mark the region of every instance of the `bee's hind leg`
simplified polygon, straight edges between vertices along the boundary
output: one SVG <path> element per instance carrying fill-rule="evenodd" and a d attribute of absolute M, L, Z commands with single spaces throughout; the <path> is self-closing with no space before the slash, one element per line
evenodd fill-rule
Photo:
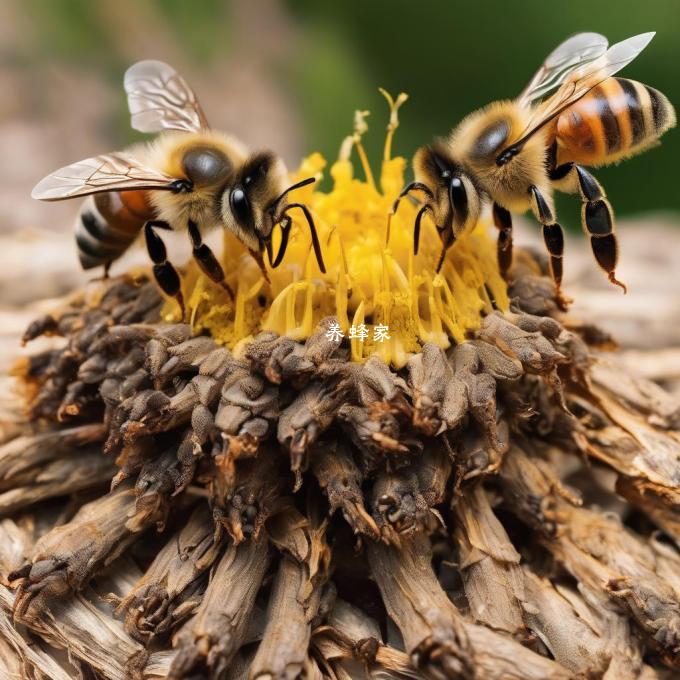
<path fill-rule="evenodd" d="M 595 177 L 584 168 L 574 163 L 567 163 L 552 170 L 550 176 L 554 182 L 576 180 L 577 188 L 582 200 L 582 223 L 584 230 L 589 237 L 593 254 L 598 264 L 607 274 L 610 282 L 619 286 L 626 292 L 626 286 L 616 278 L 615 271 L 618 260 L 618 244 L 615 232 L 613 211 L 604 190 Z M 572 191 L 577 191 L 575 186 Z"/>
<path fill-rule="evenodd" d="M 155 232 L 154 228 L 171 230 L 170 224 L 163 221 L 155 220 L 146 222 L 144 226 L 145 240 L 148 253 L 153 263 L 153 273 L 157 283 L 164 293 L 176 299 L 180 307 L 183 321 L 185 317 L 185 306 L 181 288 L 180 278 L 175 268 L 167 259 L 167 251 L 165 245 L 159 235 Z"/>
<path fill-rule="evenodd" d="M 235 296 L 233 290 L 225 280 L 225 273 L 220 263 L 208 245 L 204 243 L 198 227 L 195 222 L 189 220 L 188 225 L 188 229 L 192 244 L 193 251 L 192 252 L 194 258 L 205 275 L 224 289 L 234 302 Z"/>
<path fill-rule="evenodd" d="M 563 268 L 562 264 L 564 248 L 564 234 L 561 225 L 555 221 L 553 211 L 543 195 L 536 186 L 532 185 L 529 188 L 529 195 L 532 210 L 536 218 L 542 226 L 544 241 L 550 257 L 550 271 L 556 287 L 556 300 L 559 306 L 565 311 L 571 301 L 563 295 L 561 288 L 563 273 Z"/>
<path fill-rule="evenodd" d="M 494 202 L 493 207 L 493 217 L 494 223 L 499 232 L 497 242 L 497 259 L 501 275 L 506 279 L 509 270 L 512 265 L 513 253 L 512 217 L 508 210 Z"/>

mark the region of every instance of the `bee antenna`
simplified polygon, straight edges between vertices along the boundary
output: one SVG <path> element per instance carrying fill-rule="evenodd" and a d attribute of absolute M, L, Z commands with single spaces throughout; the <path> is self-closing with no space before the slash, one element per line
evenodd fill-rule
<path fill-rule="evenodd" d="M 273 269 L 278 267 L 282 260 L 287 248 L 290 230 L 292 225 L 292 221 L 290 217 L 286 215 L 283 218 L 281 222 L 281 241 L 279 249 L 275 259 L 272 262 L 270 254 L 270 261 Z M 269 247 L 271 251 L 271 240 L 269 240 Z"/>
<path fill-rule="evenodd" d="M 313 218 L 309 209 L 306 205 L 299 203 L 291 203 L 285 208 L 284 215 L 292 208 L 299 208 L 303 213 L 309 227 L 315 256 L 320 270 L 325 274 L 326 270 L 322 255 L 320 243 Z M 287 232 L 284 231 L 284 233 L 287 243 Z M 280 261 L 278 254 L 277 256 L 277 261 Z M 307 181 L 305 183 L 309 184 L 311 182 Z M 289 224 L 287 228 L 291 228 Z M 279 254 L 281 254 L 281 250 L 280 248 Z"/>
<path fill-rule="evenodd" d="M 292 191 L 298 189 L 316 182 L 316 177 L 309 177 L 294 184 L 289 187 L 285 190 L 269 205 L 269 209 L 274 212 L 276 207 L 285 196 Z"/>

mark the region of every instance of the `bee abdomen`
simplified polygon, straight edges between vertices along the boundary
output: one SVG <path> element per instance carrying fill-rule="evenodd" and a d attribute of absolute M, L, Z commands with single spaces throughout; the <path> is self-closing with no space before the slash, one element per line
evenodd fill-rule
<path fill-rule="evenodd" d="M 624 93 L 627 106 L 625 111 L 629 118 L 632 131 L 632 147 L 657 138 L 667 130 L 675 125 L 675 110 L 665 95 L 655 88 L 628 79 L 618 78 L 615 80 Z"/>
<path fill-rule="evenodd" d="M 649 86 L 644 86 L 651 101 L 652 114 L 655 132 L 655 136 L 659 136 L 667 130 L 675 125 L 676 121 L 675 110 L 665 95 L 658 90 Z"/>
<path fill-rule="evenodd" d="M 117 259 L 127 250 L 137 237 L 146 219 L 150 219 L 152 214 L 142 197 L 127 196 L 144 192 L 128 192 L 124 193 L 112 192 L 99 194 L 90 197 L 84 202 L 77 220 L 75 235 L 79 258 L 82 268 L 89 269 L 106 265 Z"/>
<path fill-rule="evenodd" d="M 595 87 L 585 96 L 559 116 L 557 123 L 557 137 L 559 148 L 560 162 L 574 161 L 586 165 L 604 165 L 626 156 L 634 155 L 648 146 L 675 123 L 675 112 L 667 98 L 659 91 L 636 81 L 620 78 L 609 78 Z"/>

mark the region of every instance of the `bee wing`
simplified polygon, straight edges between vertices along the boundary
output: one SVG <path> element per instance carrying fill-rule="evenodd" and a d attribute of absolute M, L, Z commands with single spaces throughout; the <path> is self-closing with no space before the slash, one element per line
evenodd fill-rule
<path fill-rule="evenodd" d="M 33 198 L 46 201 L 62 200 L 102 192 L 132 190 L 172 190 L 176 179 L 146 166 L 127 153 L 110 153 L 83 160 L 64 167 L 47 176 L 36 185 L 31 194 Z"/>
<path fill-rule="evenodd" d="M 570 70 L 562 80 L 562 84 L 555 93 L 537 106 L 531 116 L 530 121 L 519 141 L 515 142 L 510 146 L 521 145 L 537 131 L 567 108 L 577 101 L 600 83 L 619 71 L 636 58 L 639 53 L 647 46 L 654 36 L 655 32 L 650 32 L 631 37 L 612 46 L 603 54 L 595 60 L 582 64 L 578 64 Z"/>
<path fill-rule="evenodd" d="M 561 85 L 570 75 L 576 69 L 602 56 L 607 51 L 608 41 L 604 36 L 596 33 L 580 33 L 569 38 L 552 51 L 519 96 L 518 101 L 522 106 L 527 106 L 534 102 L 543 98 L 547 93 Z"/>
<path fill-rule="evenodd" d="M 146 60 L 135 63 L 127 70 L 124 77 L 124 87 L 127 94 L 129 108 L 131 115 L 131 126 L 138 131 L 151 133 L 172 130 L 195 132 L 209 127 L 204 113 L 193 91 L 184 79 L 168 64 L 155 60 Z"/>

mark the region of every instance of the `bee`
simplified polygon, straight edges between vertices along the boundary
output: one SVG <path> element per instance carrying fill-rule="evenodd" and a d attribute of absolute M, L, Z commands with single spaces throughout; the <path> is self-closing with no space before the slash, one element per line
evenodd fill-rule
<path fill-rule="evenodd" d="M 483 208 L 491 203 L 494 223 L 498 230 L 497 254 L 500 271 L 506 277 L 512 262 L 512 212 L 531 210 L 542 227 L 544 241 L 550 257 L 550 271 L 562 306 L 567 304 L 561 293 L 564 240 L 562 228 L 554 216 L 553 189 L 581 195 L 582 223 L 598 265 L 607 273 L 609 280 L 627 290 L 615 275 L 618 256 L 613 210 L 600 183 L 584 166 L 601 167 L 638 154 L 656 144 L 659 137 L 676 123 L 675 109 L 664 95 L 656 89 L 631 80 L 611 77 L 641 53 L 655 33 L 640 34 L 609 47 L 606 37 L 595 33 L 579 33 L 559 45 L 549 56 L 516 100 L 496 102 L 467 116 L 446 139 L 417 150 L 413 162 L 415 181 L 404 188 L 391 210 L 395 213 L 402 198 L 416 190 L 426 197 L 417 214 L 414 227 L 414 249 L 417 254 L 422 217 L 429 212 L 443 244 L 437 270 L 441 268 L 446 252 L 460 234 L 477 223 Z"/>
<path fill-rule="evenodd" d="M 135 146 L 126 151 L 104 154 L 61 168 L 40 181 L 32 191 L 33 198 L 50 201 L 88 196 L 79 214 L 75 234 L 80 263 L 85 270 L 103 265 L 106 275 L 111 264 L 123 254 L 143 230 L 147 251 L 153 263 L 153 274 L 162 291 L 177 300 L 184 315 L 184 307 L 179 274 L 167 257 L 167 250 L 158 230 L 187 230 L 191 241 L 193 256 L 204 273 L 234 297 L 221 264 L 202 237 L 206 230 L 221 227 L 231 232 L 248 248 L 267 279 L 262 253 L 266 250 L 272 267 L 278 266 L 284 256 L 292 223 L 289 210 L 300 209 L 310 229 L 312 244 L 320 270 L 325 273 L 321 249 L 311 213 L 305 204 L 288 202 L 288 193 L 316 181 L 313 177 L 287 187 L 287 172 L 282 160 L 269 151 L 250 154 L 238 140 L 210 128 L 195 94 L 184 79 L 170 66 L 160 61 L 148 60 L 135 63 L 125 72 L 124 83 L 133 128 L 144 133 L 160 133 L 152 142 Z M 272 231 L 277 224 L 281 226 L 281 245 L 275 258 L 272 253 Z"/>

